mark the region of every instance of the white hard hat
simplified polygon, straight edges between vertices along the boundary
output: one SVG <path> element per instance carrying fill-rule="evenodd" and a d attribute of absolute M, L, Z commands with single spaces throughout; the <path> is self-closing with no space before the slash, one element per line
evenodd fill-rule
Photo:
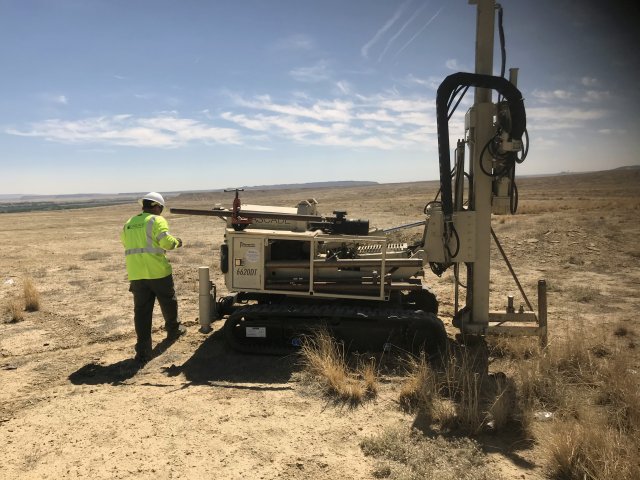
<path fill-rule="evenodd" d="M 143 198 L 139 199 L 139 202 L 142 206 L 143 200 L 148 200 L 154 202 L 164 207 L 165 203 L 164 199 L 161 194 L 160 194 L 156 192 L 151 192 L 141 197 Z"/>

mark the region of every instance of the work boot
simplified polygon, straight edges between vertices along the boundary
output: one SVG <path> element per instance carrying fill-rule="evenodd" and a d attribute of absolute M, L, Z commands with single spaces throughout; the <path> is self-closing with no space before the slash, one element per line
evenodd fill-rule
<path fill-rule="evenodd" d="M 174 340 L 178 338 L 187 332 L 187 328 L 180 324 L 178 324 L 176 328 L 171 330 L 167 332 L 167 339 L 172 340 Z"/>
<path fill-rule="evenodd" d="M 138 353 L 134 356 L 134 361 L 140 365 L 143 366 L 148 363 L 152 359 L 151 355 L 145 355 Z"/>

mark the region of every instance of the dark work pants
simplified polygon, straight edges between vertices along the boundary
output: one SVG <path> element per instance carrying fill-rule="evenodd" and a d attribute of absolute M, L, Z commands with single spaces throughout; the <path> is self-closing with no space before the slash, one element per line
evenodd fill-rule
<path fill-rule="evenodd" d="M 157 297 L 165 322 L 165 329 L 169 335 L 178 329 L 178 308 L 172 275 L 158 279 L 150 279 L 134 280 L 130 282 L 130 290 L 133 294 L 134 304 L 134 321 L 137 337 L 136 352 L 139 356 L 150 357 L 152 353 L 152 341 L 151 337 L 152 323 L 152 317 L 155 300 Z"/>

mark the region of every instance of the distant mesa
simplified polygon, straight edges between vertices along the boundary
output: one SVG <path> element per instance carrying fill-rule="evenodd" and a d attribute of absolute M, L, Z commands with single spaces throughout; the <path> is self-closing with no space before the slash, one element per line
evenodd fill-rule
<path fill-rule="evenodd" d="M 105 194 L 95 193 L 49 195 L 21 194 L 0 194 L 0 213 L 25 212 L 40 210 L 53 210 L 83 208 L 123 204 L 133 202 L 146 193 L 146 192 L 136 192 Z M 330 181 L 326 182 L 311 182 L 307 183 L 247 186 L 237 187 L 246 190 L 310 189 L 315 188 L 342 188 L 377 185 L 379 182 L 363 181 Z M 198 190 L 162 192 L 165 198 L 171 198 L 183 194 L 192 194 L 221 192 L 225 189 L 211 189 L 209 190 Z"/>
<path fill-rule="evenodd" d="M 314 182 L 291 184 L 264 185 L 256 186 L 249 186 L 239 187 L 247 190 L 266 190 L 289 189 L 325 188 L 345 187 L 366 186 L 378 185 L 380 182 L 366 181 L 329 181 L 325 182 Z"/>

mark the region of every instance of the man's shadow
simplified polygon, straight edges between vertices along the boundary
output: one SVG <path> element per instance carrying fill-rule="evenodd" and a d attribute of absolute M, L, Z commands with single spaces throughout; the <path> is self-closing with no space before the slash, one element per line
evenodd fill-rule
<path fill-rule="evenodd" d="M 144 367 L 143 363 L 139 362 L 132 358 L 128 358 L 109 365 L 103 365 L 95 363 L 89 363 L 69 375 L 69 380 L 76 385 L 90 385 L 109 384 L 116 385 L 120 384 L 136 375 L 137 372 Z M 177 339 L 175 338 L 165 338 L 152 349 L 151 359 L 163 354 Z"/>

